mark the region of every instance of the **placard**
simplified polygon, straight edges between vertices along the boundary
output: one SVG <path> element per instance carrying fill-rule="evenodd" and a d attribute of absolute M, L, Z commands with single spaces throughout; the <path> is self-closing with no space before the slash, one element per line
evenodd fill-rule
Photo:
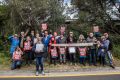
<path fill-rule="evenodd" d="M 43 23 L 41 28 L 43 29 L 41 30 L 47 30 L 48 27 L 46 23 Z"/>
<path fill-rule="evenodd" d="M 60 48 L 60 54 L 65 54 L 65 48 Z"/>
<path fill-rule="evenodd" d="M 65 30 L 65 27 L 63 25 L 60 29 L 61 34 L 64 34 Z"/>
<path fill-rule="evenodd" d="M 93 32 L 99 32 L 99 26 L 94 26 L 93 28 Z"/>
<path fill-rule="evenodd" d="M 79 52 L 80 56 L 86 56 L 86 48 L 79 48 Z"/>
<path fill-rule="evenodd" d="M 51 50 L 51 56 L 53 57 L 57 57 L 57 52 L 56 48 L 52 49 Z"/>
<path fill-rule="evenodd" d="M 75 47 L 69 47 L 69 53 L 76 53 L 76 51 Z"/>

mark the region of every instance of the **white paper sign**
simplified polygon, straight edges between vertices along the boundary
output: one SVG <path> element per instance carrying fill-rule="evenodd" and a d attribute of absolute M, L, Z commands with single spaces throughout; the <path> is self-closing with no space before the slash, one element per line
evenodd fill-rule
<path fill-rule="evenodd" d="M 69 47 L 69 53 L 76 53 L 76 51 L 75 47 Z"/>

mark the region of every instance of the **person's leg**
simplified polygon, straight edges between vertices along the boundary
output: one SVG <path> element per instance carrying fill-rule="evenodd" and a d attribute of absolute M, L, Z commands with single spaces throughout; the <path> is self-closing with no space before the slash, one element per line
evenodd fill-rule
<path fill-rule="evenodd" d="M 43 65 L 44 58 L 42 57 L 39 58 L 40 62 L 41 72 L 44 71 L 44 66 L 43 68 L 44 64 Z"/>
<path fill-rule="evenodd" d="M 16 68 L 20 68 L 21 66 L 21 61 L 19 60 L 20 61 L 16 61 Z"/>
<path fill-rule="evenodd" d="M 53 63 L 55 66 L 55 58 L 53 58 Z"/>
<path fill-rule="evenodd" d="M 44 58 L 46 58 L 47 60 L 48 54 L 48 46 L 45 46 L 44 51 L 45 51 Z"/>
<path fill-rule="evenodd" d="M 72 54 L 71 53 L 69 54 L 70 58 L 70 62 L 72 62 Z"/>
<path fill-rule="evenodd" d="M 109 62 L 110 66 L 111 65 L 113 64 L 112 59 L 112 55 L 110 51 L 107 51 Z"/>
<path fill-rule="evenodd" d="M 105 65 L 105 56 L 102 56 L 102 61 L 104 67 Z"/>
<path fill-rule="evenodd" d="M 32 56 L 33 58 L 32 53 L 32 51 L 30 51 L 29 54 L 29 62 L 31 65 L 32 61 Z"/>
<path fill-rule="evenodd" d="M 110 51 L 107 51 L 109 62 L 111 68 L 112 66 L 113 70 L 115 68 L 113 64 L 113 58 L 112 60 L 113 57 Z"/>
<path fill-rule="evenodd" d="M 27 58 L 28 62 L 27 60 L 29 66 L 31 63 L 31 52 L 29 50 L 27 57 L 28 55 L 28 60 Z"/>
<path fill-rule="evenodd" d="M 76 61 L 76 56 L 74 52 L 73 54 L 73 63 L 77 62 Z"/>
<path fill-rule="evenodd" d="M 11 67 L 11 71 L 12 70 L 16 69 L 16 61 L 12 61 Z"/>
<path fill-rule="evenodd" d="M 28 66 L 28 56 L 29 58 L 28 54 L 29 56 L 28 52 L 25 52 L 25 62 Z"/>
<path fill-rule="evenodd" d="M 92 65 L 92 50 L 88 50 L 90 51 L 89 56 L 89 65 Z"/>
<path fill-rule="evenodd" d="M 60 63 L 62 63 L 62 54 L 60 54 Z"/>
<path fill-rule="evenodd" d="M 99 55 L 99 60 L 100 66 L 102 64 L 101 61 L 101 55 Z"/>
<path fill-rule="evenodd" d="M 86 63 L 86 57 L 83 57 L 83 64 L 85 67 Z"/>
<path fill-rule="evenodd" d="M 39 59 L 40 58 L 36 57 L 36 72 L 39 72 Z"/>
<path fill-rule="evenodd" d="M 94 48 L 92 51 L 92 55 L 93 63 L 96 67 L 96 52 Z"/>
<path fill-rule="evenodd" d="M 66 56 L 67 55 L 63 54 L 63 61 L 65 64 L 66 60 Z"/>

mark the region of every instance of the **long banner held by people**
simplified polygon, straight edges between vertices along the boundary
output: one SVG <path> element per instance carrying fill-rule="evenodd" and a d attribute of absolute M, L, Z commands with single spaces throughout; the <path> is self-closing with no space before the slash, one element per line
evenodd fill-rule
<path fill-rule="evenodd" d="M 64 46 L 68 47 L 73 46 L 73 47 L 82 46 L 92 46 L 96 43 L 73 43 L 69 44 L 53 44 L 50 46 L 59 46 L 64 47 Z"/>

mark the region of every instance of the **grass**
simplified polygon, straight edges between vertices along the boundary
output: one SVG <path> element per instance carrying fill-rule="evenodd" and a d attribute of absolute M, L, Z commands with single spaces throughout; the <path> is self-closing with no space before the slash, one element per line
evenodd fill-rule
<path fill-rule="evenodd" d="M 116 58 L 120 59 L 120 45 L 114 45 L 113 52 L 115 54 L 113 54 Z"/>
<path fill-rule="evenodd" d="M 85 68 L 83 69 L 88 68 L 97 68 L 94 66 L 89 66 L 88 64 L 85 66 L 81 65 L 78 63 L 75 64 L 77 65 L 72 65 L 68 62 L 65 64 L 59 64 L 59 63 L 56 65 L 51 64 L 51 65 L 47 62 L 45 62 L 44 67 L 45 65 L 45 69 L 48 71 L 49 70 L 57 70 L 55 71 L 62 70 L 68 70 L 66 71 L 73 70 L 77 70 L 81 69 Z M 9 52 L 3 51 L 1 51 L 0 54 L 0 70 L 10 70 L 11 62 L 10 55 L 9 57 Z M 19 70 L 35 70 L 35 64 L 33 64 L 29 66 L 27 65 L 23 65 L 21 69 Z M 115 65 L 119 67 L 120 67 L 120 57 L 119 59 L 120 55 L 118 52 L 118 54 L 114 54 L 115 58 L 114 56 L 115 59 L 114 60 Z M 120 50 L 120 47 L 119 47 L 115 48 L 115 51 L 117 51 L 117 50 L 120 51 L 119 48 Z M 96 66 L 99 67 L 103 67 L 101 66 Z"/>

